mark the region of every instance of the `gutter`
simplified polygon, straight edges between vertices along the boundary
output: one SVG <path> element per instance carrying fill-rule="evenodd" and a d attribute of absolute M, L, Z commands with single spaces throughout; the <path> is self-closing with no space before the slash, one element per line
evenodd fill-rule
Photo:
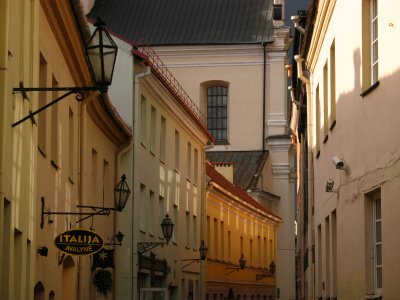
<path fill-rule="evenodd" d="M 138 277 L 136 268 L 138 265 L 138 257 L 137 248 L 138 238 L 135 230 L 139 228 L 139 217 L 134 212 L 138 212 L 138 208 L 139 204 L 138 201 L 134 201 L 139 192 L 139 183 L 138 176 L 139 172 L 138 165 L 136 161 L 138 158 L 139 147 L 133 147 L 133 156 L 132 177 L 131 186 L 133 187 L 133 191 L 132 200 L 133 202 L 131 215 L 133 220 L 132 221 L 131 235 L 132 241 L 132 263 L 131 267 L 132 273 L 132 280 L 131 291 L 132 299 L 138 299 L 137 290 Z M 139 121 L 140 107 L 140 96 L 141 98 L 140 89 L 140 79 L 152 74 L 150 66 L 147 66 L 145 72 L 139 73 L 134 76 L 134 93 L 133 122 L 132 127 L 134 131 L 133 141 L 135 145 L 140 145 L 139 135 L 139 127 L 134 124 Z M 133 58 L 133 65 L 135 65 L 135 58 Z"/>

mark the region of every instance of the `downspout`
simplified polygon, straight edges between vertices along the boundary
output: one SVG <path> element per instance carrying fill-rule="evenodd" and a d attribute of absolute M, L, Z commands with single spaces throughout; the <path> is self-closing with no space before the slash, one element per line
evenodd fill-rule
<path fill-rule="evenodd" d="M 200 240 L 206 240 L 206 220 L 207 212 L 206 214 L 207 206 L 207 196 L 209 188 L 209 181 L 207 180 L 206 169 L 206 150 L 212 149 L 214 147 L 214 143 L 203 146 L 201 153 L 201 196 L 203 201 L 201 203 L 201 209 L 200 232 Z M 199 278 L 200 282 L 200 294 L 199 292 L 200 299 L 206 299 L 206 273 L 207 259 L 203 260 L 205 261 L 200 261 L 200 274 Z"/>
<path fill-rule="evenodd" d="M 139 228 L 138 219 L 138 215 L 134 215 L 138 210 L 137 208 L 139 204 L 137 201 L 134 201 L 138 192 L 138 185 L 139 181 L 137 177 L 139 172 L 138 167 L 136 160 L 138 158 L 138 154 L 139 148 L 135 146 L 133 148 L 133 160 L 132 173 L 133 177 L 131 182 L 133 189 L 132 202 L 133 200 L 132 211 L 132 255 L 132 299 L 138 299 L 137 290 L 138 277 L 137 276 L 138 257 L 137 250 L 137 237 L 135 233 L 135 229 Z M 133 137 L 134 145 L 139 145 L 140 145 L 139 136 L 139 128 L 137 124 L 135 124 L 139 121 L 140 103 L 141 98 L 140 87 L 140 79 L 147 76 L 151 75 L 151 68 L 147 67 L 145 72 L 139 73 L 135 76 L 134 87 L 133 122 L 132 126 L 133 130 Z M 135 64 L 135 55 L 133 59 L 133 64 Z"/>
<path fill-rule="evenodd" d="M 86 174 L 84 173 L 86 169 L 86 160 L 85 153 L 87 137 L 87 119 L 86 117 L 87 105 L 96 98 L 100 94 L 97 92 L 90 94 L 82 103 L 80 106 L 80 112 L 78 128 L 81 128 L 78 130 L 79 136 L 79 152 L 80 150 L 79 157 L 78 165 L 79 171 L 78 170 L 79 182 L 79 193 L 78 204 L 82 205 L 86 204 L 83 202 L 86 196 L 86 187 L 85 180 Z M 84 295 L 80 288 L 81 274 L 81 269 L 80 258 L 78 255 L 77 262 L 77 268 L 78 272 L 77 277 L 77 287 L 78 299 L 84 299 Z"/>
<path fill-rule="evenodd" d="M 115 156 L 115 172 L 114 176 L 115 178 L 113 182 L 118 183 L 122 175 L 120 172 L 120 164 L 122 155 L 126 154 L 128 151 L 132 149 L 133 143 L 133 137 L 131 137 L 128 142 L 125 143 L 119 147 Z M 114 272 L 115 279 L 113 281 L 113 291 L 114 291 L 113 295 L 114 299 L 119 299 L 119 289 L 117 289 L 116 283 L 119 282 L 119 278 L 117 277 L 119 274 L 118 272 Z M 117 233 L 118 227 L 117 229 L 118 222 L 117 222 L 119 214 L 114 212 L 113 225 L 113 233 Z M 119 250 L 117 250 L 116 252 L 117 256 Z M 117 246 L 116 249 L 120 249 Z"/>
<path fill-rule="evenodd" d="M 312 119 L 312 106 L 311 89 L 309 75 L 303 72 L 303 67 L 302 62 L 305 60 L 299 55 L 295 55 L 294 58 L 297 63 L 298 74 L 298 78 L 306 85 L 307 101 L 307 159 L 307 201 L 309 205 L 308 210 L 308 215 L 312 217 L 312 211 L 314 195 L 313 161 L 312 142 L 313 142 L 312 133 L 313 126 Z M 315 262 L 313 265 L 312 278 L 311 280 L 313 285 L 312 290 L 314 294 L 313 296 L 315 299 Z M 312 225 L 308 227 L 308 231 L 313 231 L 314 226 L 313 222 L 313 218 L 311 218 Z M 312 237 L 314 236 L 314 232 L 308 232 L 308 235 Z M 313 242 L 310 245 L 312 250 Z M 312 252 L 308 255 L 312 255 Z"/>
<path fill-rule="evenodd" d="M 263 112 L 262 131 L 262 147 L 263 153 L 265 150 L 265 127 L 266 111 L 265 113 L 266 105 L 266 42 L 264 42 L 262 43 L 263 49 Z"/>

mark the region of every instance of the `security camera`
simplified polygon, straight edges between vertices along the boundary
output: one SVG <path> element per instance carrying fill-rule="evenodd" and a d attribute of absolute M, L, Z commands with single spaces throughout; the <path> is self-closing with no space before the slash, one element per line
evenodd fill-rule
<path fill-rule="evenodd" d="M 299 15 L 293 15 L 295 16 L 291 16 L 291 21 L 293 22 L 294 26 L 295 27 L 299 25 L 299 21 L 300 19 Z"/>
<path fill-rule="evenodd" d="M 300 18 L 299 15 L 293 15 L 295 16 L 291 16 L 291 20 L 293 23 L 295 29 L 299 31 L 299 32 L 303 34 L 305 33 L 305 29 L 299 25 Z"/>
<path fill-rule="evenodd" d="M 327 183 L 326 184 L 326 192 L 332 192 L 333 190 L 334 185 L 334 181 L 332 179 L 328 179 Z"/>
<path fill-rule="evenodd" d="M 343 160 L 338 158 L 337 156 L 333 156 L 332 159 L 333 164 L 335 165 L 336 169 L 343 170 L 344 170 L 345 166 L 344 168 L 344 162 Z"/>

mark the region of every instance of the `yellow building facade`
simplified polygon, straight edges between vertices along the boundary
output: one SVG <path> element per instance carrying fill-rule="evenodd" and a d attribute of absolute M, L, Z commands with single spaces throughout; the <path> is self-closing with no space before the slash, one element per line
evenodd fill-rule
<path fill-rule="evenodd" d="M 2 202 L 0 210 L 0 299 L 93 299 L 102 297 L 93 283 L 95 272 L 92 267 L 93 261 L 90 256 L 68 255 L 58 250 L 54 243 L 55 237 L 65 231 L 75 229 L 95 231 L 107 244 L 118 231 L 118 212 L 111 211 L 107 216 L 96 216 L 77 222 L 86 216 L 72 214 L 84 212 L 76 205 L 86 205 L 100 207 L 114 207 L 114 187 L 121 177 L 119 163 L 124 152 L 131 147 L 132 135 L 130 130 L 121 120 L 111 104 L 107 95 L 96 92 L 83 93 L 83 99 L 75 98 L 74 93 L 20 124 L 14 125 L 24 117 L 63 95 L 62 91 L 30 92 L 14 92 L 13 88 L 45 87 L 49 88 L 87 86 L 94 86 L 84 51 L 84 45 L 90 35 L 79 1 L 1 1 L 2 22 L 0 38 L 1 68 L 1 114 L 0 119 L 1 133 L 0 160 L 1 178 L 0 190 Z M 117 294 L 113 285 L 107 294 Z M 118 249 L 114 255 L 118 257 Z"/>
<path fill-rule="evenodd" d="M 275 269 L 274 265 L 276 258 L 277 229 L 281 221 L 279 217 L 268 211 L 241 189 L 235 186 L 216 170 L 211 164 L 206 162 L 206 172 L 209 184 L 207 188 L 206 231 L 206 245 L 209 245 L 206 270 L 206 299 L 275 299 L 276 295 Z"/>

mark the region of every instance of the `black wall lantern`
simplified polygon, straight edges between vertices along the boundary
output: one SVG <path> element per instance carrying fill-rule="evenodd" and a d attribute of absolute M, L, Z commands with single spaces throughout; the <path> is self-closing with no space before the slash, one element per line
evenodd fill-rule
<path fill-rule="evenodd" d="M 68 96 L 72 94 L 77 94 L 75 98 L 79 101 L 83 101 L 84 92 L 91 91 L 98 91 L 102 93 L 107 91 L 109 85 L 111 85 L 118 47 L 112 39 L 110 35 L 105 28 L 105 23 L 98 19 L 95 24 L 96 28 L 88 43 L 85 47 L 85 51 L 94 82 L 96 86 L 70 87 L 40 87 L 28 88 L 24 87 L 22 82 L 20 82 L 20 88 L 13 88 L 13 92 L 21 92 L 24 99 L 28 99 L 26 92 L 30 92 L 65 91 L 66 93 L 47 104 L 18 121 L 12 124 L 12 128 L 22 123 L 28 119 L 31 119 L 33 123 L 34 121 L 33 117 L 37 114 Z"/>
<path fill-rule="evenodd" d="M 276 269 L 276 265 L 274 261 L 272 260 L 269 266 L 269 272 L 264 273 L 260 274 L 256 274 L 256 281 L 269 277 L 273 277 L 275 273 Z"/>
<path fill-rule="evenodd" d="M 180 261 L 191 261 L 182 267 L 181 269 L 183 269 L 192 264 L 195 262 L 203 261 L 207 258 L 208 248 L 205 243 L 204 240 L 202 240 L 199 248 L 200 256 L 200 258 L 198 259 L 183 259 Z"/>
<path fill-rule="evenodd" d="M 114 189 L 115 206 L 118 211 L 122 211 L 126 204 L 129 198 L 131 192 L 127 184 L 125 175 L 122 175 L 121 180 Z"/>
<path fill-rule="evenodd" d="M 89 212 L 55 212 L 50 210 L 46 211 L 44 197 L 41 198 L 42 205 L 41 212 L 41 220 L 40 227 L 43 228 L 44 222 L 45 217 L 51 215 L 76 215 L 85 216 L 85 217 L 75 222 L 78 223 L 91 217 L 98 215 L 109 215 L 113 211 L 117 211 L 121 212 L 125 206 L 128 199 L 129 199 L 130 191 L 128 186 L 126 182 L 126 176 L 122 175 L 120 182 L 116 186 L 114 190 L 115 203 L 115 207 L 108 207 L 100 206 L 102 207 L 95 206 L 77 205 L 76 208 L 89 208 L 92 210 Z M 53 222 L 53 221 L 49 219 L 49 224 Z"/>
<path fill-rule="evenodd" d="M 246 260 L 243 253 L 242 254 L 239 260 L 239 267 L 228 267 L 224 268 L 231 271 L 228 271 L 228 272 L 224 274 L 227 275 L 235 271 L 239 271 L 244 269 L 246 265 Z"/>
<path fill-rule="evenodd" d="M 161 227 L 164 238 L 167 241 L 163 242 L 138 242 L 137 245 L 137 250 L 139 254 L 140 255 L 158 246 L 162 246 L 162 247 L 167 244 L 168 245 L 173 233 L 173 229 L 174 225 L 171 218 L 170 218 L 168 214 L 167 213 L 161 224 Z"/>

